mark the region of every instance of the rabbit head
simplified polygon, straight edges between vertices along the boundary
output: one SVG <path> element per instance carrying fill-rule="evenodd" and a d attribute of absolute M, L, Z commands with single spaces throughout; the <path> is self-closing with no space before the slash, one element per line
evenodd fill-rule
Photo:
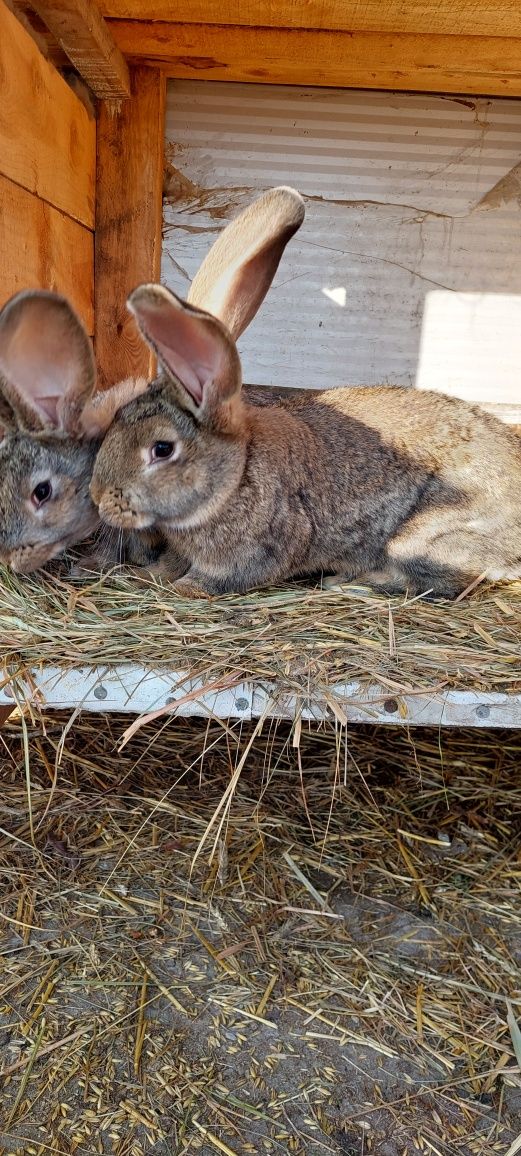
<path fill-rule="evenodd" d="M 243 401 L 240 359 L 235 342 L 258 310 L 270 286 L 287 242 L 305 218 L 302 198 L 292 189 L 284 187 L 265 193 L 223 231 L 194 279 L 187 303 L 159 285 L 143 285 L 132 293 L 127 303 L 145 339 L 158 356 L 162 371 L 146 392 L 119 411 L 98 454 L 90 490 L 103 519 L 113 525 L 137 529 L 159 524 L 164 530 L 179 531 L 201 526 L 215 516 L 238 486 L 248 453 L 248 411 Z"/>
<path fill-rule="evenodd" d="M 78 316 L 64 297 L 48 291 L 25 291 L 12 297 L 0 312 L 0 560 L 20 572 L 30 572 L 89 535 L 98 525 L 99 517 L 88 491 L 96 452 L 113 415 L 118 388 L 107 398 L 93 399 L 96 377 L 92 344 Z M 133 382 L 135 390 L 144 386 Z"/>

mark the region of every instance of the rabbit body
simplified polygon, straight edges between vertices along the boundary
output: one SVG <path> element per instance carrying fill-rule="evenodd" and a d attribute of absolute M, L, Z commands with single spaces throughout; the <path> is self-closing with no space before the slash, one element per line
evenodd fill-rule
<path fill-rule="evenodd" d="M 521 445 L 513 433 L 494 418 L 464 402 L 431 393 L 415 393 L 400 387 L 342 389 L 286 393 L 245 387 L 226 429 L 202 423 L 179 404 L 179 384 L 164 375 L 142 396 L 121 409 L 106 437 L 94 468 L 92 491 L 104 520 L 127 528 L 155 524 L 191 564 L 177 588 L 189 594 L 192 587 L 211 594 L 241 591 L 320 571 L 349 580 L 360 579 L 387 590 L 431 591 L 452 598 L 485 571 L 493 580 L 521 576 Z M 177 442 L 176 460 L 147 471 L 143 466 L 143 451 L 156 439 Z"/>
<path fill-rule="evenodd" d="M 128 529 L 159 528 L 190 565 L 176 587 L 185 594 L 239 592 L 317 571 L 387 589 L 454 597 L 483 575 L 495 580 L 521 577 L 521 444 L 517 436 L 495 418 L 463 401 L 400 387 L 352 388 L 316 392 L 242 388 L 240 361 L 235 341 L 252 319 L 270 285 L 287 242 L 304 221 L 304 204 L 295 190 L 281 187 L 261 196 L 221 233 L 193 282 L 187 303 L 157 284 L 140 286 L 127 301 L 144 338 L 157 354 L 163 372 L 145 391 L 121 406 L 97 456 L 90 490 L 104 521 Z"/>

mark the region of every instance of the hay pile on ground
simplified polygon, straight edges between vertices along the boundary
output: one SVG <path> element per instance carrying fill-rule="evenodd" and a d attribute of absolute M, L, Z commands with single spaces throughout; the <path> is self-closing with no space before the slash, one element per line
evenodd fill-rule
<path fill-rule="evenodd" d="M 336 592 L 295 585 L 246 595 L 194 601 L 180 599 L 168 583 L 123 574 L 73 581 L 59 570 L 25 579 L 4 571 L 0 573 L 0 632 L 5 667 L 12 672 L 45 662 L 63 665 L 112 664 L 130 662 L 185 671 L 215 686 L 220 678 L 275 683 L 286 693 L 320 695 L 321 688 L 358 679 L 397 693 L 439 687 L 513 692 L 521 690 L 521 583 L 482 589 L 457 604 L 379 597 L 364 588 L 348 587 Z"/>
<path fill-rule="evenodd" d="M 269 725 L 255 739 L 245 726 L 170 720 L 161 730 L 143 727 L 118 756 L 116 750 L 127 718 L 82 716 L 67 733 L 63 716 L 10 724 L 1 732 L 0 911 L 1 942 L 0 1013 L 0 1149 L 1 1153 L 137 1156 L 201 1152 L 205 1156 L 266 1153 L 461 1156 L 513 1155 L 521 1128 L 520 1038 L 515 1024 L 521 1017 L 520 775 L 521 739 L 516 733 L 388 731 L 378 728 L 301 730 L 299 747 L 287 724 Z M 244 767 L 213 854 L 205 833 L 233 773 L 245 755 Z"/>

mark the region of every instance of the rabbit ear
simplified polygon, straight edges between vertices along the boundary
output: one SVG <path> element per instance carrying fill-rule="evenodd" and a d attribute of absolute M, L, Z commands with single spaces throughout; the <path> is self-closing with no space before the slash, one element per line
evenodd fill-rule
<path fill-rule="evenodd" d="M 0 380 L 0 445 L 8 433 L 16 432 L 17 428 L 16 418 L 11 407 L 7 401 L 2 395 L 1 390 L 1 377 Z"/>
<path fill-rule="evenodd" d="M 63 297 L 48 291 L 27 291 L 15 295 L 0 312 L 0 392 L 14 412 L 18 426 L 33 431 L 50 427 L 75 435 L 79 430 L 79 422 L 82 409 L 95 387 L 95 366 L 92 345 L 78 316 Z"/>
<path fill-rule="evenodd" d="M 305 213 L 304 201 L 296 191 L 288 187 L 282 186 L 271 190 L 261 196 L 224 229 L 211 249 L 194 279 L 188 297 L 189 303 L 210 313 L 225 324 L 233 338 L 237 340 L 257 312 L 273 280 L 286 244 L 302 224 Z"/>
<path fill-rule="evenodd" d="M 104 435 L 120 409 L 145 392 L 148 388 L 147 378 L 128 378 L 105 390 L 97 392 L 86 405 L 81 416 L 81 427 L 84 434 L 91 439 L 95 439 Z"/>
<path fill-rule="evenodd" d="M 182 388 L 182 403 L 200 418 L 207 416 L 216 417 L 219 408 L 239 393 L 241 384 L 240 360 L 235 345 L 222 325 L 215 318 L 188 305 L 162 286 L 153 284 L 141 286 L 130 295 L 127 304 L 148 344 L 155 350 L 164 368 Z"/>

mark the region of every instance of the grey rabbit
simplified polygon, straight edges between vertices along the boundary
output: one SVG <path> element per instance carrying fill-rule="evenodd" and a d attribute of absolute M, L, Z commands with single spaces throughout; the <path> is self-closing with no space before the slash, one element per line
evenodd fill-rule
<path fill-rule="evenodd" d="M 92 534 L 100 525 L 98 513 L 88 491 L 96 453 L 117 406 L 118 386 L 106 394 L 95 394 L 96 374 L 92 344 L 77 314 L 65 298 L 51 291 L 33 290 L 15 294 L 0 311 L 0 560 L 20 572 L 30 572 Z M 111 537 L 103 533 L 100 555 L 89 560 L 91 564 L 129 559 L 134 563 L 149 563 L 158 557 L 165 543 L 160 533 L 155 530 L 142 534 L 113 532 Z M 131 381 L 124 383 L 125 396 L 142 391 L 143 382 Z"/>

